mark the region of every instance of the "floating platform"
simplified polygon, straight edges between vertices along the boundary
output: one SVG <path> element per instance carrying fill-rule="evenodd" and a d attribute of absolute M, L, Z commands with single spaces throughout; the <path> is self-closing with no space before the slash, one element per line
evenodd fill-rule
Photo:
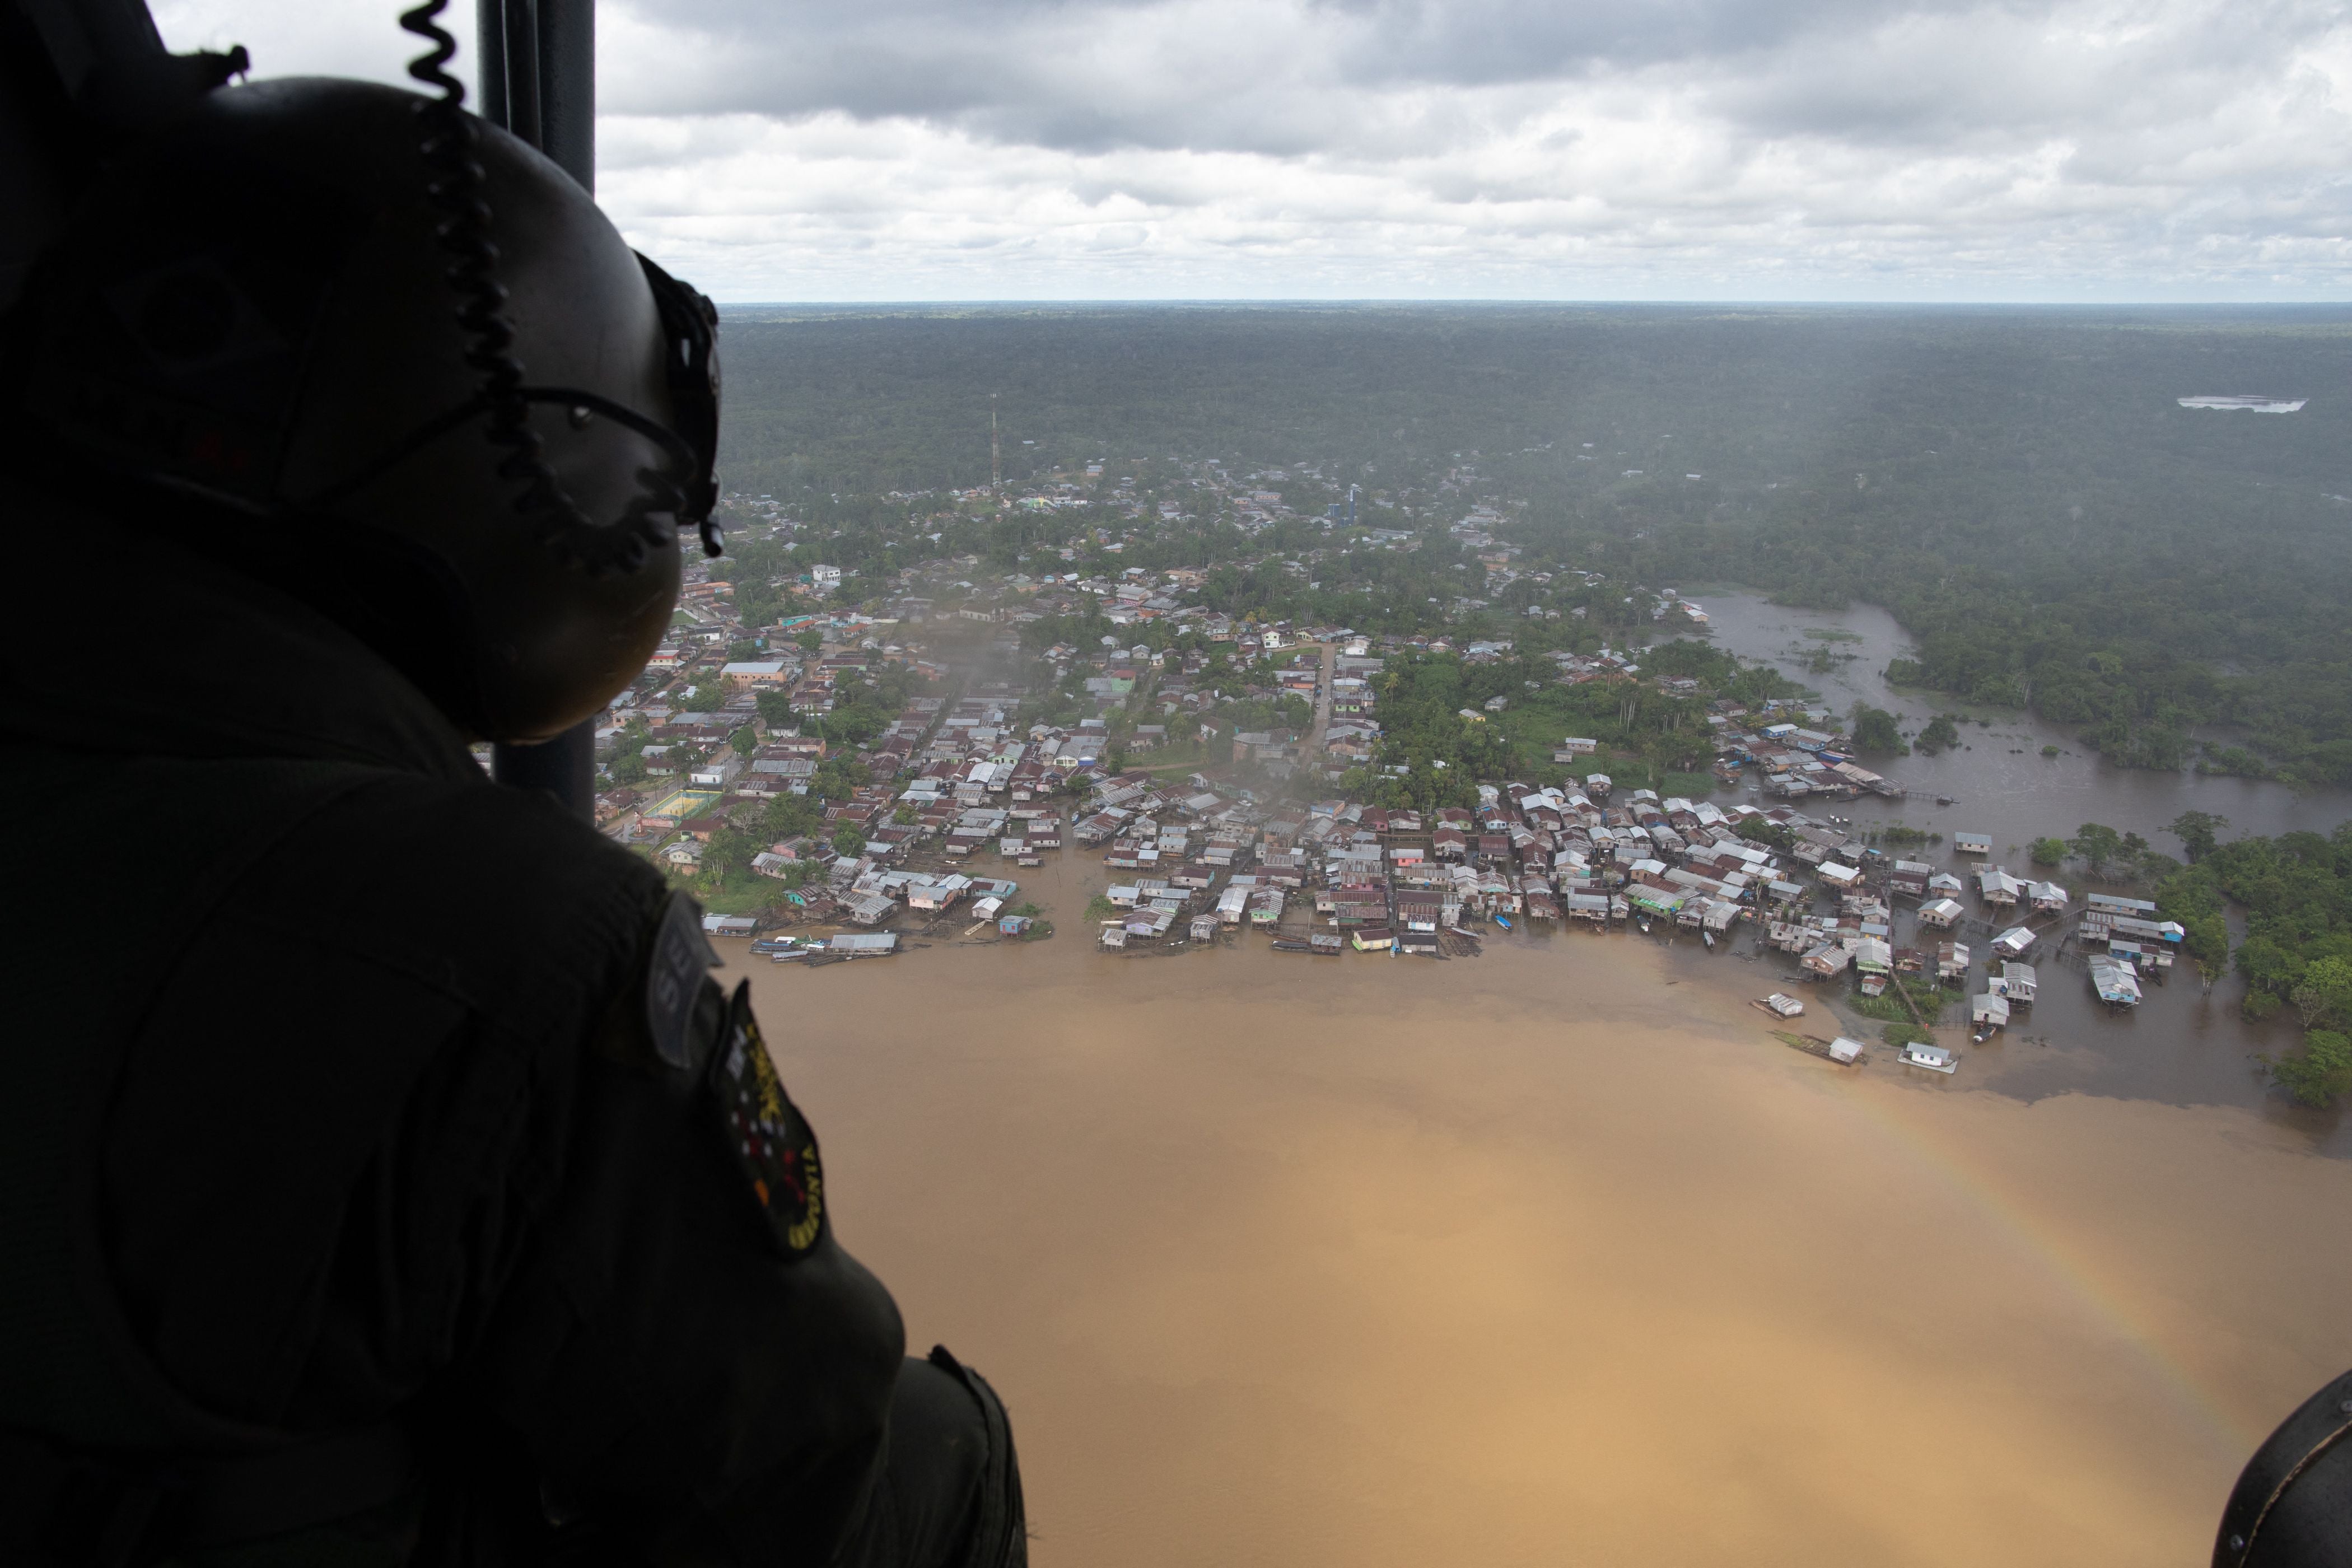
<path fill-rule="evenodd" d="M 1864 1053 L 1864 1043 L 1842 1037 L 1834 1040 L 1775 1029 L 1772 1037 L 1791 1047 L 1842 1065 L 1852 1065 L 1863 1059 Z"/>
<path fill-rule="evenodd" d="M 1955 1053 L 1944 1047 L 1916 1043 L 1905 1046 L 1900 1055 L 1900 1060 L 1906 1064 L 1948 1075 L 1957 1072 L 1958 1058 Z"/>

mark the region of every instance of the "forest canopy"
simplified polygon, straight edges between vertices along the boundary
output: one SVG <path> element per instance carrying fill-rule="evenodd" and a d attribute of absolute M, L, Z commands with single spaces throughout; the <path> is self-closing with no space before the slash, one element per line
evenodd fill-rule
<path fill-rule="evenodd" d="M 1648 584 L 1740 582 L 1818 607 L 1864 599 L 1892 611 L 1919 645 L 1892 678 L 1970 702 L 2029 705 L 2126 765 L 2277 773 L 2294 781 L 2352 781 L 2352 312 L 2333 307 L 2091 310 L 1486 306 L 734 309 L 724 322 L 729 380 L 724 449 L 730 488 L 820 503 L 837 524 L 887 511 L 885 493 L 986 482 L 991 406 L 1002 416 L 1008 482 L 1098 459 L 1135 470 L 1213 457 L 1237 466 L 1316 463 L 1326 479 L 1430 498 L 1441 514 L 1475 494 L 1525 501 L 1504 531 L 1534 564 L 1572 565 Z M 1381 630 L 1447 613 L 1449 558 L 1366 555 L 1309 586 L 1192 529 L 1213 605 L 1242 614 L 1311 602 L 1330 617 Z M 2252 389 L 2309 400 L 2295 415 L 2223 414 L 2180 408 L 2181 395 Z M 856 563 L 858 528 L 826 548 Z"/>

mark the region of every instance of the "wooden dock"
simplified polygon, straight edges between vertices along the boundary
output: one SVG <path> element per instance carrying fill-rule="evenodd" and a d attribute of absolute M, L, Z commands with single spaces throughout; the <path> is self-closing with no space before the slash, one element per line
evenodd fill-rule
<path fill-rule="evenodd" d="M 1831 1061 L 1836 1065 L 1856 1065 L 1866 1058 L 1857 1057 L 1854 1063 L 1840 1063 L 1832 1053 L 1832 1042 L 1822 1037 L 1780 1030 L 1769 1031 L 1774 1037 L 1790 1047 Z"/>

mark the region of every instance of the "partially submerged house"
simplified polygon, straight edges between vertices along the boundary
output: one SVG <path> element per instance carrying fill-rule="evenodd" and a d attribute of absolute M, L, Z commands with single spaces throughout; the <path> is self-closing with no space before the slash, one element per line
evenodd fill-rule
<path fill-rule="evenodd" d="M 2089 962 L 2089 978 L 2092 988 L 2100 1000 L 2111 1007 L 2136 1006 L 2141 999 L 2141 992 L 2136 969 L 2127 961 L 2109 955 L 2093 955 Z"/>

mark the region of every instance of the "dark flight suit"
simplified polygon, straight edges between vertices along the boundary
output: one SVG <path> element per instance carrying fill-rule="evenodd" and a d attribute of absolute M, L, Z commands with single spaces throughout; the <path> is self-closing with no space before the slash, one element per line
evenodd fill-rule
<path fill-rule="evenodd" d="M 350 635 L 260 584 L 139 537 L 65 568 L 45 611 L 12 623 L 0 708 L 0 798 L 7 811 L 5 1044 L 0 1044 L 0 1562 L 237 1564 L 560 1562 L 1001 1566 L 1024 1561 L 1017 1467 L 994 1394 L 945 1352 L 908 1361 L 891 1297 L 833 1237 L 814 1140 L 764 1068 L 747 1003 L 710 981 L 697 916 L 649 868 L 540 797 L 490 784 L 422 694 Z"/>

